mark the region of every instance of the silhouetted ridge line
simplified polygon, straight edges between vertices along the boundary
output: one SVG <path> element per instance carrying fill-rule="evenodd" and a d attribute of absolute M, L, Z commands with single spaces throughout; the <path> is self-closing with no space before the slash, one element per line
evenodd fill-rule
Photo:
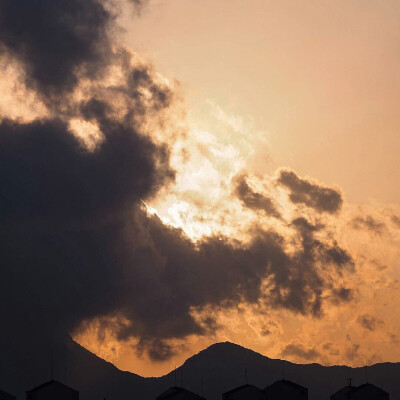
<path fill-rule="evenodd" d="M 184 389 L 173 384 L 175 371 L 158 378 L 144 378 L 129 372 L 123 372 L 110 363 L 103 360 L 67 337 L 55 346 L 54 363 L 57 380 L 78 391 L 80 400 L 126 400 L 131 399 L 154 400 L 171 387 L 174 388 L 168 400 L 182 400 L 191 393 L 198 399 L 221 400 L 222 394 L 234 394 L 235 400 L 241 398 L 261 400 L 272 400 L 273 389 L 279 392 L 279 388 L 299 389 L 298 393 L 307 388 L 309 400 L 327 400 L 341 391 L 348 379 L 348 367 L 341 366 L 325 367 L 318 364 L 296 364 L 285 361 L 285 379 L 282 381 L 282 361 L 272 359 L 238 345 L 227 342 L 217 343 L 189 358 L 184 364 Z M 43 360 L 30 358 L 23 370 L 18 370 L 8 357 L 8 363 L 4 363 L 5 357 L 0 356 L 0 387 L 10 393 L 16 395 L 17 400 L 25 399 L 26 389 L 42 387 L 40 383 L 44 382 L 48 385 L 49 362 L 48 353 L 43 353 Z M 390 393 L 390 400 L 400 400 L 400 363 L 380 363 L 369 367 L 368 373 L 369 384 L 365 384 L 365 368 L 352 368 L 352 386 L 358 390 L 352 393 L 359 396 L 369 390 L 376 392 L 378 396 L 373 400 L 388 399 L 380 394 Z M 246 364 L 248 368 L 248 384 L 244 386 L 243 369 Z M 284 396 L 278 394 L 278 399 L 283 400 Z M 268 392 L 270 397 L 262 397 Z"/>

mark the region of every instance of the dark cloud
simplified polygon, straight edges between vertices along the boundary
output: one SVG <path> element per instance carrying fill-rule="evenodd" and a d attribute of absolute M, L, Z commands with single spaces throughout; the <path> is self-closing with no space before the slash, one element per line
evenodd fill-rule
<path fill-rule="evenodd" d="M 320 233 L 323 228 L 321 225 L 315 225 L 311 223 L 303 217 L 298 217 L 290 223 L 298 231 L 299 249 L 291 261 L 293 264 L 291 267 L 293 272 L 291 290 L 288 295 L 280 298 L 280 292 L 276 293 L 278 301 L 290 309 L 296 310 L 303 309 L 318 317 L 322 315 L 322 293 L 326 285 L 331 286 L 332 282 L 327 283 L 322 277 L 321 271 L 327 271 L 330 267 L 334 266 L 336 273 L 341 274 L 345 271 L 352 270 L 354 266 L 352 259 L 348 252 L 338 246 L 336 242 L 323 242 L 316 238 L 316 233 Z M 336 293 L 332 291 L 332 298 L 340 297 L 341 293 Z M 284 281 L 279 283 L 285 288 Z M 297 306 L 303 303 L 302 307 Z"/>
<path fill-rule="evenodd" d="M 106 139 L 96 152 L 90 152 L 81 146 L 61 120 L 36 121 L 25 125 L 6 120 L 0 124 L 0 183 L 3 189 L 0 204 L 2 264 L 0 285 L 2 300 L 8 307 L 1 310 L 7 314 L 6 320 L 15 320 L 16 325 L 28 319 L 42 322 L 46 327 L 39 325 L 42 333 L 59 329 L 68 331 L 74 328 L 81 320 L 114 311 L 118 304 L 119 292 L 123 297 L 125 265 L 120 255 L 124 246 L 123 228 L 125 218 L 131 214 L 133 206 L 142 198 L 149 196 L 163 183 L 173 175 L 168 165 L 167 152 L 125 126 L 113 126 L 105 133 Z"/>
<path fill-rule="evenodd" d="M 109 34 L 113 21 L 113 17 L 100 0 L 1 0 L 0 5 L 0 44 L 4 54 L 8 54 L 20 62 L 24 68 L 27 85 L 36 89 L 45 96 L 56 95 L 72 91 L 81 77 L 95 78 L 106 64 L 111 51 L 111 45 Z"/>
<path fill-rule="evenodd" d="M 364 314 L 359 316 L 358 315 L 357 321 L 359 325 L 368 330 L 372 332 L 374 331 L 380 326 L 384 324 L 385 323 L 381 320 L 372 315 L 368 314 Z"/>
<path fill-rule="evenodd" d="M 261 330 L 261 335 L 263 336 L 267 336 L 271 334 L 272 333 L 270 329 L 268 327 L 264 326 L 263 326 Z"/>
<path fill-rule="evenodd" d="M 134 7 L 136 11 L 140 12 L 142 10 L 143 6 L 147 4 L 150 1 L 148 0 L 129 0 L 129 1 Z"/>
<path fill-rule="evenodd" d="M 141 339 L 136 347 L 137 354 L 141 357 L 145 351 L 151 360 L 158 362 L 166 361 L 177 354 L 177 349 L 173 346 L 169 344 L 162 340 L 156 339 L 147 340 L 145 339 Z"/>
<path fill-rule="evenodd" d="M 326 343 L 322 346 L 323 350 L 324 350 L 331 356 L 339 356 L 340 354 L 340 350 L 334 347 L 334 344 L 330 342 Z"/>
<path fill-rule="evenodd" d="M 304 179 L 298 177 L 294 171 L 288 170 L 281 170 L 276 182 L 290 190 L 289 197 L 292 202 L 296 204 L 303 204 L 320 212 L 336 213 L 340 209 L 343 202 L 341 193 L 337 190 L 332 188 L 322 186 Z"/>
<path fill-rule="evenodd" d="M 338 287 L 332 289 L 333 297 L 332 296 L 332 301 L 334 304 L 338 304 L 342 302 L 347 302 L 351 301 L 354 297 L 355 296 L 354 291 L 353 289 L 344 287 Z"/>
<path fill-rule="evenodd" d="M 279 329 L 277 324 L 274 321 L 270 320 L 262 326 L 261 331 L 262 332 L 260 332 L 262 336 L 267 336 L 271 334 L 272 334 L 273 331 Z"/>
<path fill-rule="evenodd" d="M 352 361 L 359 357 L 359 354 L 360 344 L 354 343 L 350 335 L 348 333 L 346 336 L 346 341 L 350 343 L 349 344 L 346 348 L 345 353 L 346 358 L 351 361 Z"/>
<path fill-rule="evenodd" d="M 246 176 L 240 175 L 234 180 L 235 188 L 235 193 L 245 206 L 251 209 L 264 211 L 268 215 L 277 218 L 281 217 L 279 212 L 278 212 L 272 199 L 260 193 L 253 191 L 246 181 Z"/>
<path fill-rule="evenodd" d="M 354 218 L 351 222 L 351 224 L 354 229 L 361 230 L 368 230 L 374 233 L 374 234 L 381 235 L 384 231 L 386 227 L 386 225 L 382 222 L 380 222 L 373 218 L 373 217 L 369 215 L 365 217 L 358 217 Z"/>
<path fill-rule="evenodd" d="M 399 336 L 396 334 L 390 333 L 389 336 L 390 339 L 393 344 L 397 346 L 400 344 Z"/>
<path fill-rule="evenodd" d="M 312 348 L 305 348 L 302 344 L 298 343 L 290 343 L 284 348 L 282 352 L 282 356 L 287 357 L 294 356 L 307 361 L 312 361 L 319 357 L 320 355 L 319 351 L 314 347 Z"/>
<path fill-rule="evenodd" d="M 358 344 L 354 344 L 354 343 L 352 344 L 346 348 L 345 355 L 347 359 L 351 361 L 355 360 L 358 356 L 360 354 L 358 354 L 360 347 L 360 345 Z"/>
<path fill-rule="evenodd" d="M 299 217 L 291 223 L 297 240 L 296 249 L 275 231 L 258 231 L 249 243 L 242 243 L 223 236 L 213 236 L 194 243 L 180 230 L 164 225 L 158 217 L 148 215 L 142 203 L 175 178 L 169 164 L 168 147 L 153 142 L 143 131 L 143 126 L 163 117 L 173 100 L 171 89 L 159 83 L 150 66 L 134 64 L 127 50 L 110 44 L 113 18 L 102 2 L 94 0 L 57 0 L 53 1 L 7 0 L 0 3 L 0 42 L 8 55 L 18 60 L 24 68 L 28 85 L 47 99 L 46 103 L 52 110 L 49 117 L 27 123 L 5 119 L 0 122 L 0 318 L 4 322 L 0 338 L 1 349 L 7 348 L 7 343 L 17 343 L 32 352 L 33 340 L 50 341 L 53 336 L 79 331 L 84 323 L 95 318 L 106 319 L 119 340 L 134 338 L 139 340 L 138 351 L 146 351 L 154 360 L 163 360 L 175 354 L 167 340 L 194 334 L 203 335 L 218 329 L 214 318 L 197 319 L 192 312 L 209 306 L 220 309 L 244 303 L 285 308 L 303 314 L 322 315 L 323 291 L 332 288 L 333 277 L 352 267 L 351 257 L 332 240 L 315 237 L 323 233 L 323 228 Z M 68 130 L 71 117 L 94 124 L 102 134 L 102 140 L 93 150 L 89 150 Z M 244 180 L 244 200 L 248 206 L 273 213 L 267 198 L 252 191 Z M 110 65 L 117 65 L 124 79 L 111 87 L 105 87 L 99 78 Z M 93 78 L 92 86 L 78 103 L 68 96 L 83 78 Z M 325 201 L 322 188 L 316 199 L 308 193 L 307 201 L 318 209 Z"/>
<path fill-rule="evenodd" d="M 321 272 L 342 270 L 344 262 L 328 255 L 333 247 L 316 240 L 313 235 L 319 229 L 301 218 L 293 222 L 300 235 L 300 247 L 294 254 L 287 254 L 284 238 L 274 232 L 261 232 L 247 245 L 221 237 L 210 237 L 195 244 L 179 230 L 166 226 L 155 216 L 150 216 L 138 205 L 139 199 L 148 197 L 173 174 L 168 167 L 166 150 L 155 145 L 128 127 L 115 121 L 99 121 L 106 139 L 95 152 L 89 152 L 71 135 L 63 121 L 49 120 L 22 124 L 4 120 L 0 126 L 0 183 L 4 189 L 1 199 L 2 245 L 1 295 L 8 305 L 1 316 L 17 326 L 19 321 L 27 324 L 27 315 L 40 329 L 40 333 L 57 330 L 70 332 L 78 329 L 83 320 L 110 315 L 122 316 L 126 322 L 112 326 L 121 341 L 135 336 L 153 359 L 163 359 L 174 353 L 165 340 L 184 337 L 191 334 L 204 334 L 214 328 L 213 321 L 197 321 L 191 311 L 207 306 L 230 307 L 243 302 L 254 304 L 262 302 L 304 313 L 321 314 L 322 293 L 326 285 Z M 268 292 L 261 290 L 266 277 L 270 280 Z"/>
<path fill-rule="evenodd" d="M 391 218 L 391 220 L 396 227 L 400 228 L 400 217 L 396 215 L 392 215 Z"/>
<path fill-rule="evenodd" d="M 0 217 L 4 223 L 23 222 L 27 219 L 53 222 L 68 221 L 72 223 L 81 218 L 89 220 L 122 213 L 141 197 L 147 197 L 169 177 L 174 177 L 168 165 L 168 150 L 157 146 L 150 141 L 123 124 L 106 124 L 104 120 L 100 125 L 105 135 L 105 142 L 94 152 L 87 151 L 69 131 L 65 123 L 59 120 L 44 120 L 23 124 L 5 119 L 0 125 L 0 180 L 2 184 L 3 194 L 0 199 Z"/>

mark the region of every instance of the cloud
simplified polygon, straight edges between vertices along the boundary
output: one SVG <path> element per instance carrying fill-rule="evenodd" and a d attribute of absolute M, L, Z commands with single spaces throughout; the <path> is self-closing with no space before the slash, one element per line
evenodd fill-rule
<path fill-rule="evenodd" d="M 358 354 L 360 347 L 360 345 L 358 344 L 352 344 L 346 348 L 346 350 L 345 355 L 348 360 L 353 361 L 357 358 L 359 354 Z"/>
<path fill-rule="evenodd" d="M 109 34 L 114 17 L 100 0 L 38 0 L 34 2 L 27 0 L 3 0 L 0 6 L 0 44 L 5 52 L 20 62 L 24 70 L 26 83 L 29 87 L 33 87 L 46 96 L 58 96 L 73 90 L 81 77 L 96 78 L 106 63 L 111 51 L 111 42 Z"/>
<path fill-rule="evenodd" d="M 174 179 L 174 172 L 169 165 L 169 150 L 165 145 L 153 143 L 143 128 L 152 119 L 160 119 L 171 103 L 171 89 L 158 79 L 151 66 L 138 63 L 127 50 L 113 43 L 111 32 L 115 28 L 114 17 L 103 2 L 96 0 L 6 1 L 0 4 L 0 55 L 19 62 L 24 72 L 26 85 L 44 99 L 49 111 L 46 117 L 28 123 L 4 118 L 0 123 L 1 183 L 3 187 L 0 203 L 2 249 L 1 290 L 2 304 L 8 304 L 0 309 L 2 319 L 9 322 L 0 340 L 3 344 L 10 341 L 19 345 L 37 341 L 45 342 L 55 336 L 73 331 L 85 320 L 119 311 L 128 304 L 124 299 L 128 289 L 124 281 L 128 267 L 135 268 L 125 254 L 138 240 L 126 244 L 126 221 L 143 212 L 138 206 L 142 200 L 151 197 L 163 186 Z M 77 121 L 79 126 L 95 126 L 101 137 L 94 148 L 88 149 L 71 129 L 71 121 Z M 77 100 L 72 93 L 88 78 L 90 82 Z M 120 73 L 108 83 L 103 79 L 112 67 Z"/>
<path fill-rule="evenodd" d="M 340 350 L 336 348 L 335 347 L 333 343 L 329 342 L 327 343 L 326 343 L 322 346 L 323 350 L 325 350 L 327 351 L 329 355 L 334 356 L 339 356 L 340 354 Z"/>
<path fill-rule="evenodd" d="M 281 169 L 277 179 L 277 183 L 287 188 L 290 192 L 289 197 L 292 202 L 296 204 L 303 204 L 320 212 L 336 213 L 341 208 L 343 201 L 341 193 L 336 189 L 322 186 L 305 179 L 299 178 L 294 171 Z"/>
<path fill-rule="evenodd" d="M 363 328 L 372 332 L 374 331 L 380 326 L 384 324 L 384 322 L 376 317 L 372 315 L 368 314 L 362 314 L 364 315 L 359 315 L 357 319 L 358 324 L 363 327 Z"/>
<path fill-rule="evenodd" d="M 281 218 L 280 214 L 277 210 L 272 199 L 260 193 L 253 191 L 246 181 L 246 176 L 240 175 L 234 180 L 235 188 L 235 193 L 245 206 L 251 209 L 256 210 L 262 210 L 268 215 L 277 218 Z"/>
<path fill-rule="evenodd" d="M 130 2 L 134 7 L 136 11 L 140 12 L 143 7 L 143 6 L 147 4 L 149 0 L 129 0 Z"/>
<path fill-rule="evenodd" d="M 166 225 L 155 215 L 149 215 L 143 203 L 174 180 L 175 174 L 170 165 L 170 149 L 148 134 L 149 127 L 160 126 L 174 99 L 172 89 L 160 79 L 149 65 L 138 62 L 128 51 L 112 41 L 114 18 L 103 2 L 95 0 L 64 0 L 50 1 L 6 0 L 0 4 L 0 41 L 6 56 L 18 61 L 23 68 L 27 85 L 44 99 L 48 109 L 48 116 L 28 122 L 4 118 L 0 123 L 0 221 L 0 258 L 0 317 L 1 321 L 7 321 L 0 338 L 0 344 L 14 342 L 33 352 L 32 340 L 49 341 L 56 336 L 80 331 L 87 321 L 108 318 L 118 340 L 138 339 L 138 351 L 147 351 L 152 359 L 160 361 L 175 355 L 167 340 L 214 332 L 217 326 L 213 318 L 198 319 L 195 314 L 209 306 L 224 309 L 242 304 L 288 309 L 294 312 L 320 317 L 323 313 L 324 292 L 333 290 L 335 277 L 353 269 L 352 257 L 324 232 L 324 227 L 299 216 L 288 225 L 292 235 L 287 239 L 271 228 L 259 229 L 247 243 L 224 236 L 209 236 L 195 243 L 180 230 Z M 282 184 L 287 173 L 291 176 L 291 201 L 303 203 L 320 211 L 337 212 L 341 203 L 340 194 L 334 190 L 314 185 L 297 177 L 293 172 L 282 171 Z M 243 179 L 236 190 L 246 206 L 279 217 L 270 199 L 253 191 Z M 101 138 L 89 149 L 71 128 L 71 121 L 82 121 L 81 126 L 95 126 Z M 80 96 L 73 96 L 73 90 L 81 90 Z"/>
<path fill-rule="evenodd" d="M 386 227 L 386 225 L 382 222 L 380 222 L 373 218 L 373 217 L 369 215 L 364 217 L 360 216 L 355 218 L 351 221 L 351 226 L 355 229 L 360 230 L 365 229 L 370 231 L 374 233 L 374 234 L 381 235 L 384 231 Z"/>
<path fill-rule="evenodd" d="M 320 356 L 319 352 L 315 347 L 309 348 L 304 347 L 301 343 L 291 343 L 285 346 L 283 350 L 282 351 L 282 356 L 286 357 L 290 356 L 289 357 L 293 356 L 298 358 L 302 360 L 310 361 L 314 360 Z"/>
<path fill-rule="evenodd" d="M 326 269 L 330 266 L 334 266 L 336 272 L 340 274 L 347 270 L 351 271 L 354 267 L 352 259 L 348 252 L 338 246 L 336 242 L 323 242 L 316 238 L 316 234 L 322 232 L 323 226 L 310 223 L 305 217 L 298 217 L 290 223 L 297 230 L 298 234 L 299 245 L 301 249 L 293 258 L 296 272 L 294 277 L 291 278 L 293 285 L 293 289 L 288 296 L 281 298 L 278 293 L 277 297 L 281 303 L 290 309 L 298 309 L 298 304 L 303 303 L 303 308 L 307 309 L 315 316 L 322 317 L 322 293 L 326 283 L 322 277 L 321 270 Z M 331 295 L 334 298 L 343 299 L 342 294 L 333 289 Z M 329 285 L 333 285 L 332 281 Z M 313 301 L 309 300 L 313 297 Z"/>
<path fill-rule="evenodd" d="M 354 343 L 350 335 L 348 333 L 346 336 L 346 341 L 350 343 L 346 348 L 345 353 L 346 358 L 350 361 L 353 361 L 359 357 L 359 354 L 360 344 L 356 343 Z"/>
<path fill-rule="evenodd" d="M 340 286 L 336 288 L 331 289 L 333 294 L 332 300 L 333 304 L 337 304 L 341 302 L 347 302 L 351 301 L 354 297 L 354 290 L 350 288 L 342 287 L 344 286 Z"/>
<path fill-rule="evenodd" d="M 141 339 L 136 347 L 136 351 L 141 358 L 144 352 L 147 352 L 149 358 L 154 361 L 161 362 L 169 359 L 176 355 L 177 351 L 176 347 L 169 344 L 164 341 L 155 339 L 149 341 L 145 339 Z M 179 350 L 183 350 L 181 347 Z"/>
<path fill-rule="evenodd" d="M 396 227 L 400 228 L 400 217 L 396 215 L 392 215 L 391 218 L 391 220 Z"/>
<path fill-rule="evenodd" d="M 146 198 L 173 175 L 168 166 L 168 153 L 121 122 L 108 120 L 99 112 L 99 125 L 106 138 L 94 152 L 84 149 L 62 120 L 45 120 L 24 124 L 6 120 L 0 124 L 0 181 L 5 193 L 1 198 L 2 238 L 2 268 L 1 292 L 10 307 L 2 311 L 4 320 L 15 321 L 10 327 L 26 321 L 27 314 L 32 322 L 40 321 L 40 334 L 58 329 L 67 333 L 79 329 L 81 322 L 93 318 L 114 315 L 120 316 L 124 322 L 113 325 L 118 339 L 139 338 L 141 347 L 148 348 L 149 356 L 158 361 L 173 354 L 165 340 L 195 334 L 202 335 L 214 328 L 213 321 L 198 322 L 191 311 L 207 306 L 230 307 L 243 303 L 256 304 L 260 302 L 306 314 L 321 315 L 322 294 L 327 284 L 323 275 L 341 270 L 351 259 L 343 250 L 342 257 L 332 257 L 331 252 L 338 246 L 316 240 L 314 234 L 319 228 L 302 219 L 292 222 L 300 239 L 299 249 L 292 254 L 287 253 L 285 239 L 273 231 L 258 232 L 248 245 L 223 237 L 209 237 L 195 244 L 178 229 L 164 225 L 158 217 L 148 215 L 140 205 L 140 198 Z M 262 290 L 265 279 L 269 281 L 267 290 Z"/>

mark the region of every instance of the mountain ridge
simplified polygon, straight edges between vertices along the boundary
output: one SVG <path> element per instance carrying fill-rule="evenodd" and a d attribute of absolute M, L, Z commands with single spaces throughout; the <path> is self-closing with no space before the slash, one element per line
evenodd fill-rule
<path fill-rule="evenodd" d="M 308 388 L 310 400 L 328 400 L 330 395 L 347 384 L 349 368 L 343 365 L 325 366 L 316 363 L 308 364 L 298 364 L 279 359 L 272 359 L 255 351 L 231 342 L 218 342 L 211 345 L 188 358 L 181 366 L 160 377 L 144 377 L 128 371 L 122 371 L 110 362 L 102 359 L 79 344 L 69 338 L 57 345 L 54 365 L 55 379 L 66 384 L 79 391 L 81 400 L 98 400 L 106 397 L 115 400 L 124 400 L 134 397 L 144 400 L 152 400 L 167 388 L 176 385 L 180 385 L 199 394 L 203 394 L 208 400 L 219 400 L 223 393 L 247 382 L 262 388 L 282 378 L 282 362 L 285 362 L 285 378 Z M 25 398 L 25 391 L 49 380 L 48 363 L 44 358 L 29 358 L 33 365 L 26 367 L 27 376 L 23 376 L 18 370 L 8 369 L 0 356 L 0 389 L 16 394 L 18 400 Z M 368 367 L 368 375 L 371 382 L 390 392 L 392 400 L 400 400 L 400 363 L 387 363 L 383 362 Z M 363 367 L 351 368 L 353 383 L 359 385 L 365 382 L 365 372 Z"/>

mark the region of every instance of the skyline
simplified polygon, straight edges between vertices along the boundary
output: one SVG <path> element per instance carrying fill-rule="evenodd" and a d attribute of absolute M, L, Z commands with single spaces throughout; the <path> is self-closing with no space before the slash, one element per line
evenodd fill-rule
<path fill-rule="evenodd" d="M 0 316 L 11 323 L 1 339 L 4 344 L 11 336 L 33 348 L 39 335 L 48 338 L 67 333 L 85 347 L 120 368 L 146 376 L 163 375 L 195 353 L 218 341 L 232 341 L 269 357 L 305 363 L 363 365 L 400 359 L 399 319 L 400 251 L 399 119 L 397 111 L 400 94 L 398 43 L 400 36 L 397 26 L 400 8 L 398 2 L 301 2 L 159 0 L 110 2 L 98 0 L 49 2 L 40 0 L 34 8 L 22 0 L 6 0 L 0 7 L 1 92 L 0 107 L 1 206 L 3 251 L 1 294 L 4 304 Z M 21 330 L 37 324 L 29 335 Z"/>

